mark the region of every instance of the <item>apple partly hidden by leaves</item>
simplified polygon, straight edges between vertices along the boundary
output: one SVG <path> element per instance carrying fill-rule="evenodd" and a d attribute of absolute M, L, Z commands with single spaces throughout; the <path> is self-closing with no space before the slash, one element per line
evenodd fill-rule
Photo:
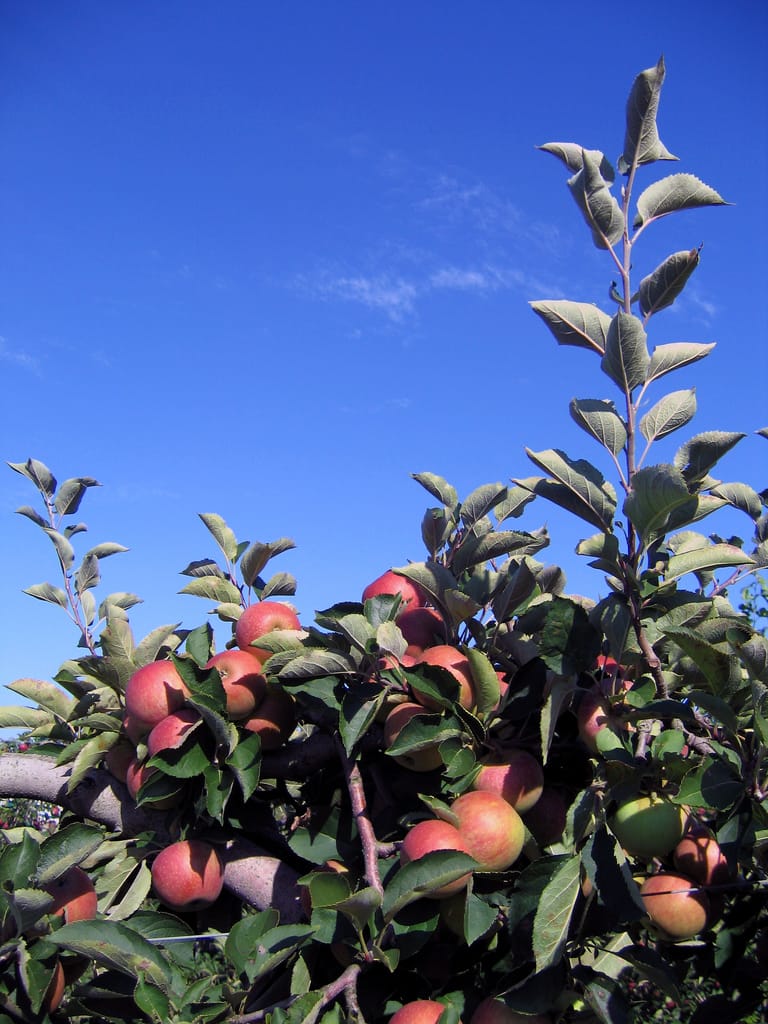
<path fill-rule="evenodd" d="M 126 786 L 130 795 L 134 801 L 138 801 L 138 795 L 141 788 L 159 769 L 148 766 L 146 762 L 135 757 L 128 766 L 126 773 Z M 167 810 L 177 805 L 178 801 L 176 795 L 169 795 L 151 801 L 151 808 L 157 810 Z"/>
<path fill-rule="evenodd" d="M 390 1018 L 389 1024 L 438 1024 L 442 1015 L 446 1008 L 445 1004 L 431 1000 L 416 1000 L 406 1004 Z"/>
<path fill-rule="evenodd" d="M 538 801 L 527 811 L 521 814 L 524 823 L 538 845 L 544 847 L 558 841 L 563 835 L 566 826 L 568 805 L 563 795 L 559 790 L 545 786 Z"/>
<path fill-rule="evenodd" d="M 668 872 L 662 872 L 646 878 L 639 891 L 647 913 L 651 920 L 666 937 L 676 940 L 690 939 L 699 934 L 706 928 L 710 910 L 709 902 L 706 893 L 699 889 L 696 882 L 685 875 Z"/>
<path fill-rule="evenodd" d="M 410 829 L 403 840 L 400 850 L 400 862 L 406 864 L 419 859 L 429 853 L 437 851 L 455 851 L 470 853 L 461 831 L 449 822 L 441 819 L 431 819 L 419 822 Z M 467 874 L 424 895 L 429 898 L 439 899 L 456 894 L 465 888 L 472 873 Z"/>
<path fill-rule="evenodd" d="M 473 783 L 473 789 L 481 791 L 496 793 L 501 796 L 521 814 L 531 810 L 540 798 L 543 791 L 544 779 L 542 766 L 534 756 L 522 749 L 511 749 L 493 760 L 482 765 Z"/>
<path fill-rule="evenodd" d="M 79 921 L 94 919 L 97 912 L 97 896 L 93 882 L 85 871 L 78 866 L 73 866 L 44 888 L 54 900 L 49 912 L 62 917 L 67 924 Z"/>
<path fill-rule="evenodd" d="M 398 704 L 388 712 L 384 725 L 384 741 L 386 749 L 391 746 L 407 723 L 416 716 L 428 713 L 423 705 L 406 701 Z M 393 759 L 399 764 L 415 772 L 428 772 L 443 767 L 443 761 L 436 744 L 421 749 L 409 751 L 398 755 L 393 755 Z"/>
<path fill-rule="evenodd" d="M 152 728 L 147 739 L 147 748 L 149 756 L 152 757 L 164 750 L 176 749 L 183 744 L 191 732 L 195 730 L 202 720 L 199 713 L 195 710 L 190 708 L 184 708 L 168 715 Z"/>
<path fill-rule="evenodd" d="M 265 600 L 250 605 L 242 613 L 235 626 L 235 640 L 237 647 L 250 653 L 263 663 L 271 656 L 271 651 L 253 646 L 254 641 L 274 630 L 301 630 L 301 624 L 295 611 L 288 603 Z"/>
<path fill-rule="evenodd" d="M 711 834 L 701 833 L 689 833 L 682 838 L 673 851 L 673 862 L 676 869 L 703 885 L 719 885 L 728 883 L 733 877 L 729 864 L 718 842 Z"/>
<path fill-rule="evenodd" d="M 476 705 L 476 693 L 469 660 L 463 652 L 457 648 L 447 644 L 441 644 L 426 649 L 415 659 L 414 668 L 418 669 L 419 665 L 438 666 L 448 671 L 456 680 L 459 686 L 459 695 L 458 702 L 464 709 L 471 710 Z M 417 686 L 412 686 L 416 700 L 425 707 L 432 709 L 439 709 L 439 704 L 427 694 L 418 690 Z"/>
<path fill-rule="evenodd" d="M 470 1024 L 551 1024 L 551 1017 L 544 1015 L 532 1015 L 522 1014 L 508 1007 L 502 1000 L 488 996 L 477 1006 L 470 1020 Z"/>
<path fill-rule="evenodd" d="M 125 693 L 125 707 L 130 718 L 152 727 L 172 712 L 181 709 L 189 692 L 173 662 L 164 660 L 151 662 L 135 671 L 127 682 Z"/>
<path fill-rule="evenodd" d="M 57 959 L 53 971 L 51 979 L 46 989 L 41 1006 L 41 1013 L 48 1014 L 55 1012 L 61 1004 L 64 995 L 66 984 L 66 976 L 61 961 Z"/>
<path fill-rule="evenodd" d="M 218 899 L 223 887 L 224 872 L 219 856 L 215 848 L 204 840 L 193 839 L 177 841 L 164 848 L 154 859 L 151 869 L 153 891 L 159 900 L 173 910 L 184 911 L 198 910 L 211 905 Z"/>
<path fill-rule="evenodd" d="M 426 596 L 421 588 L 415 583 L 407 578 L 396 573 L 392 570 L 388 570 L 365 587 L 362 593 L 362 602 L 380 595 L 400 595 L 402 607 L 420 607 L 426 605 Z"/>
<path fill-rule="evenodd" d="M 258 705 L 254 713 L 239 723 L 245 730 L 259 734 L 262 751 L 275 750 L 284 745 L 293 733 L 297 723 L 294 698 L 278 684 L 270 682 L 267 686 L 265 695 Z"/>
<path fill-rule="evenodd" d="M 477 862 L 479 871 L 504 871 L 518 859 L 523 848 L 525 837 L 525 829 L 519 814 L 509 803 L 496 793 L 477 791 L 469 791 L 458 797 L 451 805 L 451 810 L 458 820 L 458 828 L 470 854 Z"/>
<path fill-rule="evenodd" d="M 416 649 L 422 650 L 437 645 L 446 643 L 448 638 L 445 622 L 442 616 L 435 608 L 427 607 L 417 607 L 410 605 L 397 615 L 395 621 L 410 649 L 416 654 Z"/>
<path fill-rule="evenodd" d="M 610 827 L 623 849 L 632 856 L 647 860 L 666 856 L 671 853 L 683 837 L 687 815 L 682 807 L 658 795 L 645 795 L 621 803 L 609 820 Z"/>
<path fill-rule="evenodd" d="M 233 649 L 222 651 L 211 657 L 205 666 L 206 671 L 215 669 L 219 674 L 225 694 L 227 713 L 232 720 L 240 720 L 251 716 L 266 693 L 266 679 L 261 668 L 261 660 L 250 650 Z"/>

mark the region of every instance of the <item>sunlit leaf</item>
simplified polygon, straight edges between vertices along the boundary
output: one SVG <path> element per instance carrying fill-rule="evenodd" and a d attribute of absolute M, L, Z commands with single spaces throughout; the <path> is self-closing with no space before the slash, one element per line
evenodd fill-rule
<path fill-rule="evenodd" d="M 747 435 L 741 432 L 707 431 L 694 436 L 680 447 L 674 457 L 674 466 L 681 471 L 686 481 L 692 483 L 703 479 L 720 459 Z"/>
<path fill-rule="evenodd" d="M 696 411 L 696 390 L 692 389 L 682 390 L 670 393 L 662 398 L 640 421 L 639 428 L 643 436 L 650 442 L 664 437 L 685 425 L 692 419 Z"/>
<path fill-rule="evenodd" d="M 676 252 L 665 259 L 652 273 L 641 280 L 638 291 L 641 311 L 646 318 L 673 304 L 699 263 L 699 249 Z"/>
<path fill-rule="evenodd" d="M 661 160 L 677 160 L 661 142 L 657 128 L 656 119 L 661 90 L 665 75 L 665 64 L 662 56 L 655 67 L 644 70 L 635 79 L 628 98 L 626 110 L 626 127 L 623 152 L 619 160 L 619 172 L 626 175 L 632 166 L 645 164 Z"/>
<path fill-rule="evenodd" d="M 680 342 L 658 345 L 653 351 L 646 376 L 646 382 L 651 382 L 675 370 L 704 358 L 712 351 L 716 343 L 705 343 Z"/>
<path fill-rule="evenodd" d="M 711 544 L 705 548 L 681 553 L 670 558 L 666 567 L 665 576 L 667 580 L 677 579 L 688 573 L 721 568 L 726 567 L 755 565 L 754 560 L 741 549 L 730 544 Z"/>
<path fill-rule="evenodd" d="M 540 145 L 536 148 L 553 155 L 562 161 L 569 170 L 575 173 L 581 170 L 583 166 L 583 156 L 586 152 L 590 159 L 598 164 L 601 176 L 605 181 L 610 183 L 614 181 L 615 173 L 610 163 L 601 151 L 587 149 L 575 143 L 554 142 Z"/>
<path fill-rule="evenodd" d="M 614 403 L 608 400 L 588 399 L 573 399 L 569 405 L 571 416 L 577 424 L 601 444 L 615 455 L 619 454 L 626 443 L 627 437 L 626 426 L 616 410 Z"/>
<path fill-rule="evenodd" d="M 582 168 L 568 181 L 568 186 L 592 232 L 593 242 L 598 248 L 605 249 L 619 241 L 623 235 L 625 224 L 624 215 L 620 206 L 600 172 L 600 161 L 591 156 L 588 151 L 584 151 Z"/>
<path fill-rule="evenodd" d="M 63 608 L 67 609 L 67 595 L 63 589 L 56 587 L 49 583 L 44 583 L 40 584 L 36 584 L 24 589 L 23 593 L 45 602 L 55 604 Z"/>
<path fill-rule="evenodd" d="M 575 902 L 580 886 L 580 861 L 578 857 L 568 857 L 560 860 L 548 883 L 541 894 L 533 925 L 533 949 L 537 971 L 542 971 L 556 962 L 562 954 Z"/>
<path fill-rule="evenodd" d="M 458 502 L 458 495 L 454 487 L 438 475 L 426 472 L 424 473 L 415 473 L 411 474 L 412 478 L 421 484 L 428 492 L 445 506 L 449 508 L 455 507 Z"/>
<path fill-rule="evenodd" d="M 633 224 L 634 228 L 679 210 L 718 205 L 728 205 L 717 192 L 692 174 L 680 173 L 667 176 L 651 184 L 642 192 L 637 201 L 637 213 Z"/>
<path fill-rule="evenodd" d="M 234 533 L 221 516 L 215 513 L 199 513 L 199 517 L 208 529 L 225 556 L 230 562 L 234 562 L 237 555 L 238 544 Z"/>
<path fill-rule="evenodd" d="M 611 322 L 611 317 L 593 304 L 564 300 L 530 302 L 533 310 L 549 328 L 558 343 L 562 345 L 585 348 L 602 354 L 605 349 L 608 332 Z"/>
<path fill-rule="evenodd" d="M 571 498 L 576 500 L 571 510 L 587 521 L 600 528 L 610 530 L 616 505 L 615 492 L 612 487 L 595 467 L 585 460 L 572 460 L 563 452 L 556 450 L 534 452 L 526 448 L 526 453 L 531 460 L 551 476 L 560 485 L 566 489 Z M 557 502 L 557 492 L 545 486 L 547 482 L 543 481 L 543 487 L 535 483 L 531 489 Z"/>
<path fill-rule="evenodd" d="M 613 318 L 607 335 L 605 352 L 601 364 L 603 371 L 621 388 L 626 392 L 630 392 L 645 381 L 650 361 L 647 345 L 646 333 L 641 321 L 635 316 L 619 311 Z"/>

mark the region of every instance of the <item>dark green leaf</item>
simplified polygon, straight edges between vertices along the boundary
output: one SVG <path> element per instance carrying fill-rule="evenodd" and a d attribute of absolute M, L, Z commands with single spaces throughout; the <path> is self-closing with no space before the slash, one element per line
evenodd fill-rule
<path fill-rule="evenodd" d="M 245 738 L 240 740 L 235 748 L 227 759 L 227 763 L 236 778 L 242 792 L 244 801 L 248 801 L 258 787 L 260 777 L 261 761 L 261 744 L 259 735 L 254 733 Z"/>
<path fill-rule="evenodd" d="M 453 851 L 435 851 L 402 866 L 386 886 L 382 908 L 387 921 L 391 920 L 410 903 L 461 877 L 472 870 L 476 865 L 475 859 L 466 854 Z"/>
<path fill-rule="evenodd" d="M 726 812 L 730 810 L 745 794 L 745 783 L 735 775 L 732 769 L 722 761 L 713 757 L 705 757 L 703 761 L 683 778 L 677 795 L 673 798 L 674 802 Z"/>
<path fill-rule="evenodd" d="M 461 504 L 460 509 L 461 519 L 466 529 L 470 529 L 491 511 L 493 507 L 503 500 L 506 495 L 506 486 L 500 483 L 494 483 L 481 486 L 471 492 Z"/>
<path fill-rule="evenodd" d="M 600 651 L 601 635 L 590 623 L 587 612 L 578 604 L 566 598 L 555 597 L 546 607 L 546 615 L 539 642 L 540 655 L 551 670 L 560 675 L 569 675 L 589 670 L 593 666 Z"/>
<path fill-rule="evenodd" d="M 569 857 L 560 863 L 542 892 L 534 918 L 533 933 L 533 949 L 537 971 L 543 970 L 557 962 L 562 955 L 575 901 L 580 887 L 580 862 L 578 857 Z"/>
<path fill-rule="evenodd" d="M 73 866 L 79 864 L 98 849 L 103 841 L 103 834 L 99 828 L 80 823 L 71 823 L 44 840 L 41 849 L 36 878 L 37 885 L 46 886 Z"/>

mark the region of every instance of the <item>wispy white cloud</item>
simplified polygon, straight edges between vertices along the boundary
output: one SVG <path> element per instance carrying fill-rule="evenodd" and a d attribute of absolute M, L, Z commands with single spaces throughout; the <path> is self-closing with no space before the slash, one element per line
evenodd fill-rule
<path fill-rule="evenodd" d="M 401 277 L 390 276 L 384 273 L 371 276 L 363 275 L 332 275 L 324 272 L 319 275 L 301 275 L 297 282 L 303 291 L 325 301 L 336 299 L 359 304 L 383 312 L 393 320 L 398 321 L 413 311 L 418 291 L 417 286 Z"/>
<path fill-rule="evenodd" d="M 0 336 L 0 361 L 7 363 L 36 374 L 40 374 L 40 363 L 39 359 L 22 350 L 14 349 L 9 346 L 5 337 Z"/>
<path fill-rule="evenodd" d="M 716 319 L 720 312 L 719 306 L 703 296 L 696 286 L 688 285 L 675 302 L 669 309 L 670 312 L 695 318 L 700 324 L 709 325 Z"/>
<path fill-rule="evenodd" d="M 482 182 L 467 184 L 455 177 L 440 175 L 434 182 L 429 193 L 416 203 L 418 208 L 438 215 L 452 222 L 467 219 L 478 229 L 484 232 L 500 232 L 509 233 L 519 229 L 523 220 L 520 210 L 509 200 Z"/>

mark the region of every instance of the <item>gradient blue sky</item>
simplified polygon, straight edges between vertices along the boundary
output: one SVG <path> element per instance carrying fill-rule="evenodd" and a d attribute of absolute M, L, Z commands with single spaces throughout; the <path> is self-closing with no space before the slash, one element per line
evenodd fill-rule
<path fill-rule="evenodd" d="M 650 342 L 718 341 L 709 359 L 671 377 L 653 395 L 696 385 L 700 412 L 691 427 L 657 446 L 661 462 L 693 431 L 718 428 L 752 432 L 768 423 L 765 289 L 768 175 L 768 6 L 755 0 L 593 7 L 503 2 L 273 3 L 183 0 L 0 0 L 0 347 L 2 460 L 42 459 L 59 476 L 94 475 L 104 486 L 87 494 L 79 516 L 90 526 L 79 547 L 114 539 L 132 550 L 104 562 L 101 591 L 133 590 L 146 600 L 131 616 L 137 637 L 166 622 L 201 623 L 209 605 L 177 594 L 186 562 L 216 553 L 196 512 L 220 512 L 242 540 L 291 536 L 299 546 L 273 564 L 298 576 L 297 606 L 305 620 L 337 600 L 358 598 L 363 586 L 387 567 L 423 557 L 419 521 L 431 499 L 408 475 L 425 469 L 444 475 L 463 494 L 482 483 L 535 474 L 522 449 L 559 447 L 608 469 L 601 451 L 568 418 L 571 397 L 616 397 L 612 387 L 587 352 L 558 348 L 527 301 L 561 297 L 606 303 L 612 266 L 593 246 L 567 188 L 564 167 L 534 147 L 548 141 L 575 141 L 616 158 L 623 142 L 625 100 L 635 74 L 666 55 L 667 73 L 658 121 L 661 138 L 681 163 L 656 165 L 639 184 L 676 170 L 695 173 L 735 205 L 678 215 L 650 228 L 637 252 L 639 277 L 671 252 L 703 243 L 702 262 L 679 303 L 653 321 Z M 44 536 L 13 510 L 36 497 L 24 479 L 0 466 L 0 600 L 4 637 L 0 650 L 0 684 L 24 675 L 48 677 L 75 651 L 76 636 L 62 613 L 21 594 L 22 587 L 56 578 L 54 552 Z M 547 521 L 554 539 L 545 557 L 566 567 L 572 590 L 597 596 L 603 582 L 572 553 L 583 530 L 543 503 L 532 504 L 518 525 L 532 529 Z M 766 486 L 767 443 L 751 435 L 722 464 L 722 478 Z M 731 526 L 749 535 L 743 516 Z"/>

